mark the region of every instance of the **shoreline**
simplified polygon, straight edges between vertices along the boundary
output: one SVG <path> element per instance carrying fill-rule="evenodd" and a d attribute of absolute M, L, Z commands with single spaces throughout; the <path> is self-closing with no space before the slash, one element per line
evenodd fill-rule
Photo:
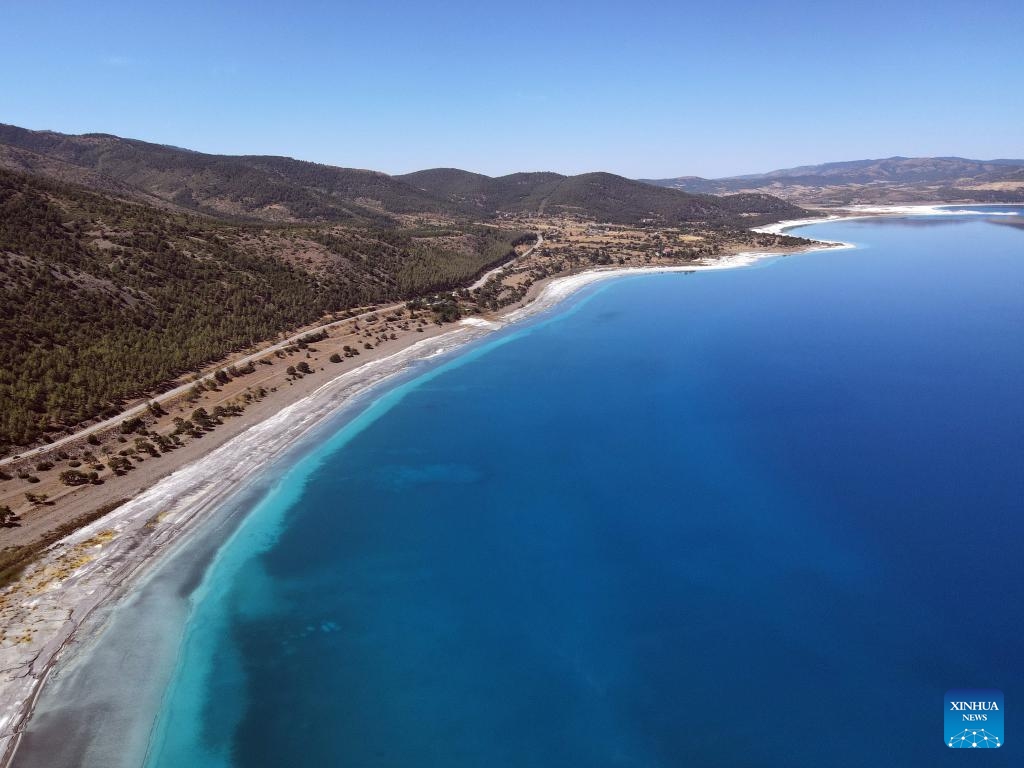
<path fill-rule="evenodd" d="M 748 251 L 701 263 L 627 268 L 598 268 L 550 278 L 537 284 L 524 304 L 490 317 L 475 316 L 463 319 L 457 326 L 418 340 L 405 348 L 343 372 L 141 490 L 120 507 L 50 546 L 3 595 L 12 604 L 5 613 L 7 636 L 20 638 L 15 645 L 0 650 L 0 768 L 10 766 L 47 678 L 83 626 L 98 613 L 131 593 L 152 566 L 174 547 L 186 545 L 193 534 L 205 524 L 215 521 L 217 510 L 243 491 L 245 484 L 328 419 L 362 403 L 361 399 L 425 360 L 453 352 L 500 329 L 548 311 L 590 284 L 616 277 L 677 272 L 719 271 L 746 267 L 769 258 L 840 248 L 855 248 L 853 244 L 818 240 L 819 245 L 778 252 Z M 886 214 L 869 214 L 783 221 L 754 231 L 776 233 L 802 225 Z"/>
<path fill-rule="evenodd" d="M 975 215 L 1012 216 L 1020 214 L 1011 213 L 989 212 L 977 209 L 997 205 L 1024 207 L 1022 203 L 995 203 L 971 205 L 964 206 L 967 210 L 949 210 L 954 207 L 961 207 L 954 204 L 942 203 L 932 204 L 880 205 L 853 205 L 842 207 L 815 209 L 826 213 L 825 217 L 809 218 L 782 221 L 760 227 L 752 228 L 754 232 L 779 235 L 792 228 L 819 223 L 847 220 L 893 216 L 930 216 Z M 819 240 L 819 242 L 831 242 L 842 245 L 849 245 L 833 241 Z"/>
<path fill-rule="evenodd" d="M 424 360 L 452 352 L 494 332 L 551 309 L 590 284 L 615 277 L 673 272 L 718 271 L 745 267 L 767 258 L 835 247 L 824 246 L 781 253 L 743 252 L 712 261 L 690 265 L 595 269 L 547 279 L 525 306 L 511 308 L 491 319 L 478 316 L 463 319 L 455 328 L 420 340 L 410 346 L 337 375 L 268 418 L 259 421 L 197 459 L 161 478 L 112 512 L 74 532 L 47 549 L 4 594 L 16 605 L 7 632 L 24 640 L 12 648 L 0 649 L 0 702 L 0 767 L 8 768 L 46 679 L 82 626 L 106 603 L 118 600 L 144 576 L 144 571 L 174 546 L 184 542 L 250 479 L 328 418 L 357 403 L 360 398 Z"/>

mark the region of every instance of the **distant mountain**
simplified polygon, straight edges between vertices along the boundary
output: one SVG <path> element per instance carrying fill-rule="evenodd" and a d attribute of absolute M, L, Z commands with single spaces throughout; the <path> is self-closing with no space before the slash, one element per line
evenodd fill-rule
<path fill-rule="evenodd" d="M 552 173 L 518 173 L 495 178 L 454 169 L 432 169 L 395 177 L 458 206 L 474 206 L 478 210 L 557 215 L 577 215 L 610 223 L 650 222 L 671 225 L 704 223 L 714 226 L 747 226 L 806 215 L 806 211 L 770 195 L 762 194 L 721 197 L 683 193 L 677 190 L 658 190 L 650 185 L 612 174 L 599 172 L 568 176 Z"/>
<path fill-rule="evenodd" d="M 717 198 L 663 189 L 602 172 L 567 177 L 554 173 L 518 173 L 495 178 L 456 169 L 433 169 L 395 177 L 373 171 L 343 168 L 273 156 L 239 156 L 213 155 L 104 134 L 67 135 L 0 124 L 0 167 L 70 183 L 141 202 L 223 218 L 288 223 L 341 223 L 353 225 L 391 225 L 404 215 L 443 217 L 462 220 L 487 219 L 503 213 L 570 214 L 612 223 L 706 224 L 712 226 L 754 225 L 805 213 L 788 204 L 762 196 L 723 202 Z"/>
<path fill-rule="evenodd" d="M 712 179 L 689 176 L 643 181 L 653 185 L 690 192 L 721 195 L 739 192 L 766 192 L 800 204 L 840 204 L 942 201 L 957 202 L 1024 201 L 1024 160 L 1002 159 L 985 161 L 953 157 L 923 158 L 892 157 L 883 159 L 837 162 L 778 170 L 767 173 Z"/>
<path fill-rule="evenodd" d="M 973 178 L 985 175 L 999 175 L 1016 166 L 1024 166 L 1024 161 L 979 161 L 956 157 L 918 158 L 892 157 L 886 159 L 837 162 L 774 171 L 764 174 L 739 177 L 749 179 L 828 179 L 839 180 L 845 183 L 868 183 L 879 181 L 894 183 L 949 182 L 964 178 Z"/>

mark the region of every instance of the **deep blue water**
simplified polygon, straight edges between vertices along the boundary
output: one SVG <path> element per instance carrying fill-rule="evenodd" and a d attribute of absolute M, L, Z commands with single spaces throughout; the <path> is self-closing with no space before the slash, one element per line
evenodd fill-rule
<path fill-rule="evenodd" d="M 984 757 L 987 764 L 1012 765 L 1024 747 L 1024 231 L 993 216 L 856 220 L 805 227 L 798 233 L 856 242 L 861 248 L 782 258 L 729 272 L 631 277 L 603 283 L 528 327 L 506 331 L 453 362 L 405 385 L 296 463 L 222 551 L 196 595 L 179 665 L 154 737 L 149 766 L 356 766 L 360 768 L 575 766 L 933 766 L 965 759 L 942 744 L 943 692 L 954 687 L 1001 687 L 1007 703 L 1006 747 Z"/>

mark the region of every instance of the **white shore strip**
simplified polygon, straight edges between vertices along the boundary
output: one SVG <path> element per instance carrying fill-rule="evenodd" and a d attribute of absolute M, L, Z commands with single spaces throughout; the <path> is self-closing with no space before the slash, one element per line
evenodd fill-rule
<path fill-rule="evenodd" d="M 947 204 L 930 204 L 926 205 L 855 205 L 831 209 L 829 214 L 823 217 L 782 221 L 761 227 L 753 228 L 754 232 L 779 235 L 792 228 L 808 225 L 840 220 L 848 220 L 886 216 L 940 216 L 963 215 L 1016 216 L 1024 215 L 1024 207 L 1018 212 L 1009 212 L 989 211 L 974 209 L 950 210 Z M 820 241 L 844 245 L 836 241 L 825 241 Z M 1018 205 L 1011 203 L 1005 205 Z"/>
<path fill-rule="evenodd" d="M 147 565 L 151 565 L 162 551 L 180 541 L 310 429 L 341 410 L 372 387 L 407 370 L 415 362 L 435 357 L 504 327 L 550 309 L 587 285 L 612 278 L 658 273 L 716 271 L 746 267 L 762 259 L 787 255 L 778 253 L 745 252 L 718 260 L 683 266 L 594 269 L 552 280 L 532 302 L 495 321 L 473 316 L 442 336 L 422 340 L 399 352 L 337 376 L 306 397 L 286 407 L 272 417 L 253 426 L 194 463 L 181 468 L 115 510 L 51 546 L 42 557 L 28 567 L 21 578 L 1 592 L 0 622 L 6 638 L 0 646 L 0 767 L 9 765 L 46 677 L 83 622 L 101 605 L 124 596 Z M 823 219 L 775 224 L 783 229 Z M 835 248 L 830 244 L 797 252 Z"/>

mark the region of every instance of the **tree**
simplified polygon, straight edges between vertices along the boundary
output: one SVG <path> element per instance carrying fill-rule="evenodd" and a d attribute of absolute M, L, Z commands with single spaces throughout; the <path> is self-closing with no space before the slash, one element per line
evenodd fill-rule
<path fill-rule="evenodd" d="M 160 456 L 159 452 L 154 445 L 144 438 L 140 437 L 137 437 L 134 442 L 136 450 L 140 452 L 145 452 L 149 454 L 154 458 Z"/>
<path fill-rule="evenodd" d="M 111 470 L 117 475 L 124 475 L 125 473 L 133 468 L 133 464 L 127 457 L 119 456 L 113 456 L 108 459 L 107 463 Z"/>
<path fill-rule="evenodd" d="M 282 256 L 295 251 L 297 231 L 249 223 L 217 221 L 129 202 L 62 183 L 0 169 L 0 269 L 5 279 L 0 328 L 0 448 L 26 444 L 47 434 L 51 427 L 83 424 L 98 416 L 115 420 L 125 403 L 237 351 L 326 317 L 356 317 L 354 309 L 453 289 L 505 257 L 521 233 L 468 223 L 409 228 L 360 207 L 358 231 L 338 228 L 334 220 L 343 208 L 311 198 L 287 198 L 287 205 L 296 220 L 310 223 L 300 239 L 315 242 L 345 262 L 345 271 L 320 273 L 298 266 Z M 245 199 L 256 209 L 280 200 L 280 187 L 245 181 Z M 252 365 L 232 367 L 193 388 L 188 396 L 193 401 L 215 381 L 252 372 Z M 301 337 L 307 349 L 327 336 L 320 330 Z M 111 287 L 99 292 L 86 288 L 97 280 Z M 263 244 L 258 248 L 250 247 L 254 236 Z M 199 171 L 185 162 L 184 172 Z M 150 420 L 157 414 L 139 409 Z"/>
<path fill-rule="evenodd" d="M 300 361 L 296 367 L 299 372 L 303 374 L 309 374 L 313 373 L 313 372 L 308 363 L 304 361 Z"/>
<path fill-rule="evenodd" d="M 120 428 L 121 434 L 129 434 L 141 429 L 144 425 L 143 420 L 139 417 L 134 417 L 122 421 Z"/>
<path fill-rule="evenodd" d="M 212 419 L 205 408 L 200 407 L 192 412 L 191 421 L 201 428 L 206 429 L 212 427 Z"/>
<path fill-rule="evenodd" d="M 60 473 L 60 478 L 61 482 L 68 486 L 78 486 L 86 484 L 90 482 L 89 476 L 78 470 L 70 469 Z"/>

